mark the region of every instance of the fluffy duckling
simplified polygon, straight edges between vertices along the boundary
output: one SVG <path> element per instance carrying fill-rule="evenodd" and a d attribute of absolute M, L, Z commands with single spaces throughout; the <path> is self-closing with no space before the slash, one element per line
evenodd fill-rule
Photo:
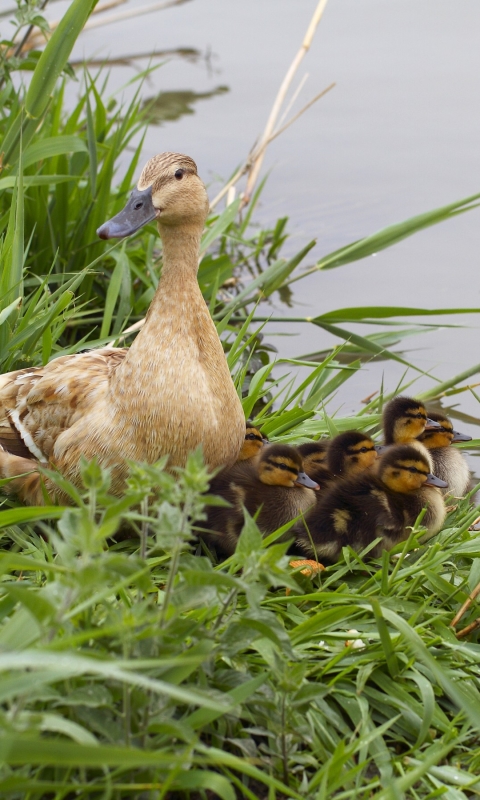
<path fill-rule="evenodd" d="M 246 430 L 244 442 L 240 451 L 237 461 L 246 461 L 257 457 L 261 451 L 264 445 L 268 443 L 268 438 L 261 433 L 259 429 L 255 427 L 251 421 L 247 420 L 246 423 Z"/>
<path fill-rule="evenodd" d="M 296 524 L 297 544 L 307 556 L 335 561 L 339 556 L 343 547 L 349 545 L 359 552 L 378 537 L 382 539 L 370 552 L 371 557 L 379 557 L 383 549 L 389 549 L 409 536 L 407 526 L 412 526 L 424 506 L 429 505 L 422 521 L 431 536 L 440 530 L 446 514 L 443 500 L 437 492 L 433 491 L 430 499 L 426 497 L 428 491 L 427 486 L 445 487 L 445 483 L 431 474 L 428 459 L 416 448 L 410 445 L 397 445 L 388 449 L 380 460 L 378 473 L 366 472 L 354 478 L 348 478 L 332 485 L 306 517 L 305 522 L 308 532 L 303 523 Z"/>
<path fill-rule="evenodd" d="M 330 443 L 327 455 L 327 461 L 330 472 L 335 478 L 350 478 L 370 468 L 374 463 L 377 457 L 377 453 L 373 439 L 362 431 L 349 430 L 336 436 Z"/>
<path fill-rule="evenodd" d="M 264 534 L 269 534 L 300 514 L 306 512 L 315 502 L 318 484 L 309 478 L 303 470 L 302 458 L 296 449 L 284 444 L 273 444 L 263 448 L 258 458 L 251 461 L 239 462 L 229 469 L 221 472 L 211 483 L 210 494 L 218 494 L 230 503 L 230 507 L 214 506 L 209 509 L 207 520 L 199 535 L 220 554 L 227 556 L 234 552 L 244 521 L 243 506 L 252 515 L 261 509 L 257 519 L 258 526 Z"/>
<path fill-rule="evenodd" d="M 221 494 L 229 487 L 232 480 L 232 470 L 234 467 L 236 479 L 240 480 L 241 476 L 250 474 L 252 464 L 258 457 L 265 444 L 268 444 L 268 439 L 255 427 L 251 421 L 247 420 L 246 427 L 245 438 L 237 460 L 232 468 L 225 468 L 221 470 L 211 479 L 210 484 L 209 494 Z"/>
<path fill-rule="evenodd" d="M 426 408 L 421 401 L 411 398 L 400 396 L 394 398 L 386 404 L 383 414 L 383 427 L 385 446 L 389 446 L 393 444 L 409 444 L 416 447 L 429 459 L 431 472 L 433 470 L 433 462 L 424 445 L 419 442 L 418 438 L 425 430 L 438 429 L 439 424 L 427 416 Z M 381 446 L 377 448 L 380 453 L 384 452 L 385 447 Z"/>
<path fill-rule="evenodd" d="M 370 468 L 377 458 L 377 453 L 374 442 L 367 434 L 351 430 L 338 435 L 331 440 L 322 440 L 315 442 L 310 442 L 300 445 L 298 449 L 303 458 L 304 471 L 323 488 L 336 479 L 350 477 Z"/>
<path fill-rule="evenodd" d="M 435 475 L 448 483 L 448 489 L 444 492 L 457 497 L 462 497 L 469 491 L 470 483 L 470 473 L 465 458 L 459 450 L 450 446 L 453 442 L 471 441 L 472 437 L 454 430 L 451 421 L 444 413 L 429 411 L 429 418 L 438 423 L 440 428 L 425 430 L 418 439 L 428 450 L 433 463 L 433 470 Z"/>
<path fill-rule="evenodd" d="M 327 462 L 328 448 L 330 444 L 330 440 L 326 439 L 306 442 L 298 446 L 297 449 L 303 460 L 303 468 L 307 475 L 322 486 L 333 479 Z"/>

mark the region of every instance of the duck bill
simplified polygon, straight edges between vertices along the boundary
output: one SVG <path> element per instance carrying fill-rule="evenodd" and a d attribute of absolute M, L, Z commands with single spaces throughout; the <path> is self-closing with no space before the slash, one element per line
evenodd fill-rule
<path fill-rule="evenodd" d="M 425 430 L 436 430 L 442 427 L 441 424 L 427 417 L 425 426 Z"/>
<path fill-rule="evenodd" d="M 314 481 L 304 472 L 300 472 L 295 482 L 295 485 L 299 485 L 314 489 L 315 490 L 319 490 L 320 488 L 319 484 Z"/>
<path fill-rule="evenodd" d="M 101 239 L 122 238 L 130 235 L 134 233 L 142 227 L 156 218 L 157 212 L 153 205 L 151 186 L 144 190 L 134 189 L 124 209 L 97 229 L 97 234 Z"/>
<path fill-rule="evenodd" d="M 430 486 L 441 488 L 448 488 L 448 483 L 440 479 L 433 474 L 429 473 L 427 476 L 427 480 L 425 481 L 425 485 Z"/>
<path fill-rule="evenodd" d="M 468 435 L 455 431 L 453 431 L 453 437 L 452 441 L 453 443 L 458 442 L 463 442 L 472 441 L 472 437 Z"/>
<path fill-rule="evenodd" d="M 375 449 L 378 457 L 380 456 L 388 450 L 391 445 L 375 445 Z"/>

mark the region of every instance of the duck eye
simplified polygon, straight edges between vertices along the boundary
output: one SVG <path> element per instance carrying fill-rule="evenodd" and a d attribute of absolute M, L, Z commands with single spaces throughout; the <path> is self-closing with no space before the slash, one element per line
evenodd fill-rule
<path fill-rule="evenodd" d="M 417 473 L 419 471 L 415 466 L 414 468 L 413 466 L 408 468 L 411 473 Z"/>
<path fill-rule="evenodd" d="M 251 433 L 248 434 L 244 437 L 249 440 L 253 440 L 257 438 L 255 434 Z"/>
<path fill-rule="evenodd" d="M 181 180 L 184 174 L 184 170 L 180 168 L 179 169 L 178 168 L 174 174 L 174 175 L 177 180 Z"/>

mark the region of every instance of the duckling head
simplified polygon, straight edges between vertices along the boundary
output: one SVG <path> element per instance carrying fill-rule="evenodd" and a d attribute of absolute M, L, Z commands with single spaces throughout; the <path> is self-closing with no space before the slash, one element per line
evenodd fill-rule
<path fill-rule="evenodd" d="M 246 430 L 244 442 L 237 460 L 242 461 L 249 460 L 257 456 L 262 449 L 264 444 L 268 443 L 268 439 L 253 425 L 253 423 L 247 420 L 246 425 Z"/>
<path fill-rule="evenodd" d="M 315 489 L 319 488 L 318 484 L 310 479 L 303 470 L 303 464 L 302 459 L 298 451 L 288 445 L 278 444 L 266 446 L 261 453 L 258 464 L 258 476 L 261 482 L 268 485 L 281 486 L 291 488 L 295 486 L 305 486 L 309 488 Z"/>
<path fill-rule="evenodd" d="M 143 170 L 137 184 L 123 210 L 99 228 L 96 233 L 101 239 L 122 238 L 132 234 L 151 221 L 157 220 L 158 224 L 168 226 L 192 224 L 202 227 L 208 213 L 209 203 L 205 187 L 198 176 L 195 162 L 189 156 L 167 152 L 155 156 L 148 161 Z"/>
<path fill-rule="evenodd" d="M 429 411 L 429 418 L 439 424 L 439 428 L 425 430 L 419 439 L 428 450 L 446 447 L 455 442 L 462 442 L 471 441 L 472 437 L 454 430 L 451 421 L 444 413 Z"/>
<path fill-rule="evenodd" d="M 402 443 L 407 443 L 419 437 L 425 430 L 436 429 L 440 427 L 438 423 L 428 417 L 424 405 L 419 401 L 411 398 L 403 397 L 396 397 L 389 402 L 385 407 L 383 415 L 383 424 L 385 444 Z"/>
<path fill-rule="evenodd" d="M 377 453 L 374 442 L 367 434 L 357 431 L 346 431 L 333 439 L 330 443 L 327 458 L 329 468 L 334 475 L 339 476 L 352 476 L 365 470 L 372 466 L 377 457 Z"/>
<path fill-rule="evenodd" d="M 327 464 L 327 452 L 330 440 L 325 439 L 321 440 L 306 442 L 298 446 L 297 449 L 303 460 L 303 466 L 304 470 L 308 475 L 311 470 L 313 472 L 319 468 L 328 469 Z"/>
<path fill-rule="evenodd" d="M 409 445 L 398 445 L 390 448 L 381 456 L 378 473 L 378 478 L 392 491 L 405 494 L 417 491 L 424 486 L 434 486 L 440 488 L 447 488 L 447 483 L 430 473 L 430 466 L 427 458 L 416 447 Z"/>

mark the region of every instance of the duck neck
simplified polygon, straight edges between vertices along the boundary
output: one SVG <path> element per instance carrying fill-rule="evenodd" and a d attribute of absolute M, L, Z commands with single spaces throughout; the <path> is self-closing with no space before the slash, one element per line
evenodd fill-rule
<path fill-rule="evenodd" d="M 127 382 L 130 387 L 128 395 L 132 402 L 136 403 L 135 396 L 143 394 L 151 379 L 151 370 L 161 363 L 171 342 L 177 340 L 184 341 L 184 328 L 189 326 L 197 314 L 199 308 L 205 308 L 205 303 L 199 287 L 197 277 L 200 239 L 203 225 L 158 226 L 163 245 L 163 263 L 161 275 L 156 291 L 147 314 L 145 323 L 110 382 L 110 391 L 112 398 L 116 397 L 115 404 L 125 405 L 125 392 L 123 387 Z"/>
<path fill-rule="evenodd" d="M 196 224 L 177 226 L 158 225 L 159 232 L 163 246 L 163 262 L 162 271 L 158 286 L 149 311 L 149 316 L 153 316 L 156 306 L 161 298 L 163 306 L 166 296 L 177 298 L 176 303 L 178 307 L 178 295 L 183 293 L 184 286 L 191 288 L 192 284 L 198 287 L 197 275 L 198 269 L 200 243 L 203 226 L 203 221 L 201 225 Z"/>

